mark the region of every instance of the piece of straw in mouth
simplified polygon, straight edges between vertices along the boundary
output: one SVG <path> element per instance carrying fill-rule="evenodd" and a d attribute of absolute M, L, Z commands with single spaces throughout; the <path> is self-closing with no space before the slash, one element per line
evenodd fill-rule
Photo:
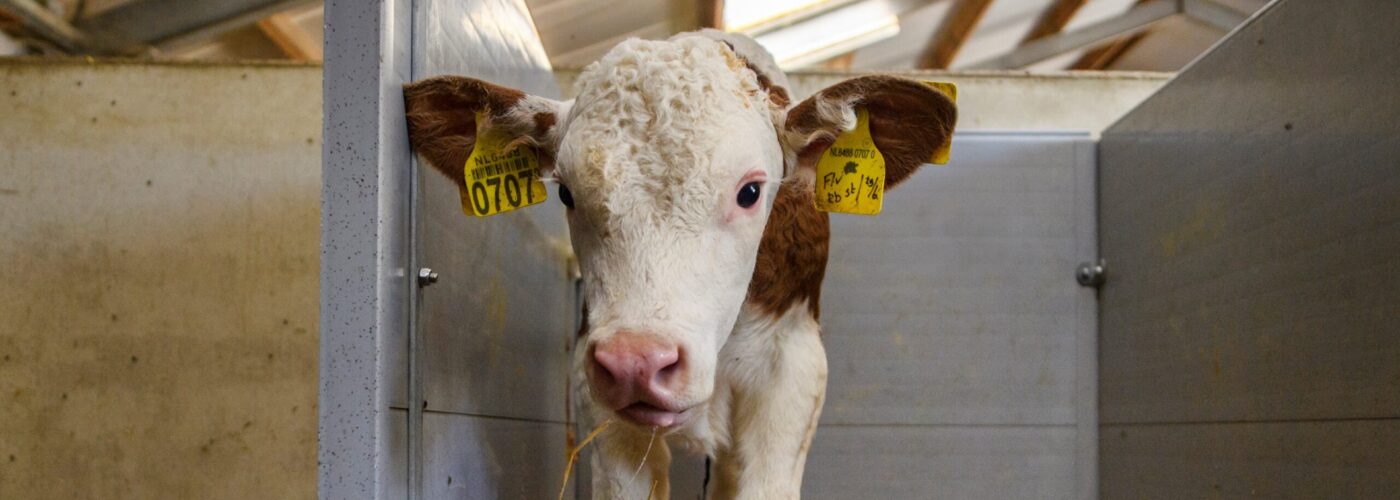
<path fill-rule="evenodd" d="M 652 427 L 652 433 L 645 452 L 632 476 L 623 488 L 624 491 L 630 488 L 644 466 L 654 443 L 658 428 L 656 427 Z"/>
<path fill-rule="evenodd" d="M 563 500 L 571 473 L 572 469 L 581 450 L 592 441 L 615 421 L 610 418 L 602 423 L 589 434 L 576 446 L 568 453 L 569 459 L 564 474 L 560 492 L 558 496 L 559 500 Z"/>

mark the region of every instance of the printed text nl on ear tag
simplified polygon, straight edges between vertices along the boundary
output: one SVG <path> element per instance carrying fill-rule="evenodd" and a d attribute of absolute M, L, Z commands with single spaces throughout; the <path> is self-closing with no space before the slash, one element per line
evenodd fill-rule
<path fill-rule="evenodd" d="M 932 88 L 947 96 L 952 103 L 956 104 L 958 90 L 955 84 L 948 82 L 942 82 L 924 81 L 923 83 Z M 934 151 L 929 163 L 942 165 L 947 164 L 950 159 L 951 141 L 951 135 L 947 140 Z"/>
<path fill-rule="evenodd" d="M 538 177 L 539 161 L 534 151 L 530 147 L 518 146 L 505 150 L 511 138 L 500 130 L 484 126 L 486 119 L 485 112 L 477 115 L 477 140 L 464 168 L 466 187 L 460 192 L 464 212 L 481 218 L 544 202 L 547 197 L 547 190 Z"/>
<path fill-rule="evenodd" d="M 855 129 L 840 135 L 823 154 L 816 164 L 816 188 L 815 205 L 820 211 L 868 215 L 880 214 L 883 200 L 886 168 L 883 156 L 876 147 L 870 134 L 867 111 L 863 108 L 856 108 L 857 123 Z"/>

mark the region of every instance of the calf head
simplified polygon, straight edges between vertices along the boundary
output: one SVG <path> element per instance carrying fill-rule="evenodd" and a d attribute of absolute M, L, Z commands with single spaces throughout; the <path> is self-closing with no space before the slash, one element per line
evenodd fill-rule
<path fill-rule="evenodd" d="M 887 188 L 910 176 L 951 133 L 955 112 L 950 100 L 920 83 L 891 77 L 862 77 L 837 84 L 790 108 L 783 80 L 769 56 L 747 41 L 712 32 L 680 35 L 668 41 L 625 41 L 580 73 L 575 101 L 558 102 L 464 77 L 439 77 L 408 85 L 405 92 L 412 146 L 433 166 L 461 185 L 464 163 L 474 144 L 478 118 L 514 137 L 517 144 L 534 149 L 542 161 L 541 177 L 556 179 L 583 277 L 586 314 L 577 361 L 583 365 L 597 406 L 639 425 L 669 428 L 683 425 L 714 392 L 718 352 L 730 335 L 749 291 L 762 240 L 766 252 L 778 252 L 764 231 L 780 187 L 810 201 L 779 204 L 777 209 L 815 211 L 810 200 L 812 164 L 838 134 L 855 126 L 855 107 L 868 109 L 872 135 L 887 159 Z M 764 265 L 785 265 L 782 258 L 772 258 Z"/>

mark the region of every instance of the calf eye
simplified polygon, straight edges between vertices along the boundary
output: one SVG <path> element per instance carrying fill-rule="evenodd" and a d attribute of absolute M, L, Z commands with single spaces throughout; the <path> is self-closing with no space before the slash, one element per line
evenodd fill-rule
<path fill-rule="evenodd" d="M 738 205 L 744 208 L 748 208 L 754 205 L 759 199 L 761 192 L 761 184 L 758 182 L 751 182 L 742 186 L 737 195 L 737 201 Z"/>
<path fill-rule="evenodd" d="M 574 202 L 570 190 L 562 184 L 560 184 L 558 190 L 558 194 L 561 202 L 570 209 L 574 208 Z"/>

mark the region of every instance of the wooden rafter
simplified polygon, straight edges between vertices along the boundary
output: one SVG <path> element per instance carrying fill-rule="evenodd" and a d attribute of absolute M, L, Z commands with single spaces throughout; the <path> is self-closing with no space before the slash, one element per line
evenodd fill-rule
<path fill-rule="evenodd" d="M 850 71 L 856 53 L 852 51 L 829 59 L 818 64 L 817 66 L 827 70 Z"/>
<path fill-rule="evenodd" d="M 1083 5 L 1087 4 L 1087 0 L 1057 0 L 1044 10 L 1037 20 L 1035 24 L 1019 44 L 1024 45 L 1035 40 L 1060 33 Z"/>
<path fill-rule="evenodd" d="M 976 26 L 993 0 L 953 0 L 953 4 L 943 19 L 926 49 L 919 59 L 919 67 L 927 69 L 947 69 Z"/>
<path fill-rule="evenodd" d="M 323 61 L 323 48 L 320 42 L 300 27 L 293 16 L 285 11 L 267 17 L 259 21 L 258 25 L 262 32 L 266 35 L 291 59 L 306 61 Z"/>
<path fill-rule="evenodd" d="M 1138 33 L 1116 39 L 1089 50 L 1069 67 L 1075 70 L 1103 70 L 1108 68 L 1124 54 L 1139 42 L 1149 32 L 1145 30 Z M 1134 7 L 1145 3 L 1150 0 L 1136 0 Z"/>
<path fill-rule="evenodd" d="M 723 22 L 724 0 L 699 0 L 699 23 L 701 28 L 708 28 L 723 29 Z"/>
<path fill-rule="evenodd" d="M 1071 65 L 1071 69 L 1080 70 L 1103 70 L 1108 68 L 1142 39 L 1148 32 L 1144 31 L 1123 38 L 1117 39 L 1088 51 L 1078 59 L 1075 63 Z"/>

